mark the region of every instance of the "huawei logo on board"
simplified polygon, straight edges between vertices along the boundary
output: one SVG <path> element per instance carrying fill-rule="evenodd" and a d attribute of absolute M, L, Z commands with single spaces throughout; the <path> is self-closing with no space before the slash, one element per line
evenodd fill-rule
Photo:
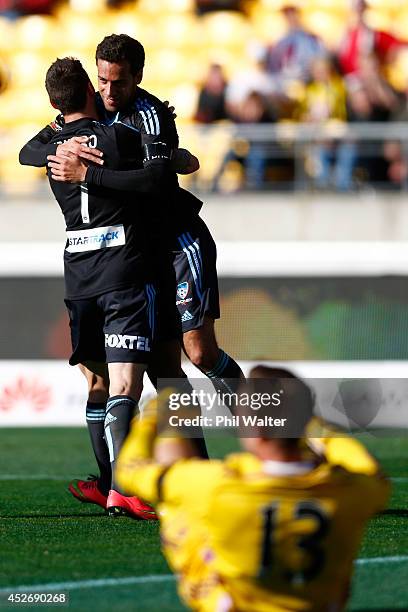
<path fill-rule="evenodd" d="M 0 389 L 0 411 L 9 412 L 24 409 L 31 411 L 40 412 L 44 411 L 50 406 L 51 398 L 51 388 L 35 379 L 31 379 L 20 376 L 13 382 Z"/>

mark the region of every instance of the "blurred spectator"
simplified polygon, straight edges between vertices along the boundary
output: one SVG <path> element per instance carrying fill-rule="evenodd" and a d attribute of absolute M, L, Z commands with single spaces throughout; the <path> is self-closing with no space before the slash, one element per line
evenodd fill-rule
<path fill-rule="evenodd" d="M 0 57 L 0 93 L 1 93 L 7 88 L 9 79 L 9 70 L 7 66 Z"/>
<path fill-rule="evenodd" d="M 297 80 L 306 81 L 309 74 L 309 68 L 313 60 L 320 56 L 325 55 L 326 51 L 322 42 L 313 34 L 305 30 L 301 22 L 301 16 L 298 7 L 288 4 L 281 8 L 288 24 L 288 32 L 277 44 L 268 48 L 266 60 L 266 68 L 272 74 L 276 75 L 283 84 L 289 81 Z"/>
<path fill-rule="evenodd" d="M 385 64 L 404 43 L 389 33 L 370 28 L 366 22 L 365 17 L 366 11 L 368 7 L 366 0 L 353 0 L 354 16 L 354 23 L 347 32 L 341 45 L 339 52 L 339 60 L 341 68 L 344 74 L 357 73 L 360 71 L 360 58 L 372 54 L 376 56 L 380 64 Z"/>
<path fill-rule="evenodd" d="M 387 170 L 387 177 L 394 188 L 398 188 L 407 187 L 408 174 L 407 151 L 406 147 L 404 148 L 401 142 L 397 141 L 389 142 L 384 144 L 384 154 L 385 160 L 388 165 Z"/>
<path fill-rule="evenodd" d="M 251 141 L 243 142 L 240 140 L 235 143 L 232 148 L 226 155 L 218 172 L 214 182 L 214 190 L 218 189 L 219 181 L 229 163 L 238 161 L 243 164 L 245 175 L 245 187 L 249 189 L 258 190 L 262 189 L 264 185 L 265 173 L 268 162 L 268 152 L 269 146 L 268 142 L 262 141 Z M 235 119 L 238 123 L 253 124 L 259 124 L 276 122 L 276 118 L 266 99 L 257 90 L 249 93 L 241 107 L 240 113 Z"/>
<path fill-rule="evenodd" d="M 226 91 L 226 106 L 229 117 L 234 121 L 241 122 L 241 117 L 243 113 L 246 101 L 251 94 L 255 92 L 259 94 L 266 100 L 270 100 L 276 109 L 284 102 L 286 98 L 280 89 L 276 78 L 271 75 L 266 69 L 266 58 L 265 49 L 258 45 L 254 45 L 249 48 L 249 53 L 252 57 L 254 61 L 254 65 L 252 69 L 239 72 L 233 76 L 228 85 Z"/>
<path fill-rule="evenodd" d="M 392 115 L 392 110 L 397 104 L 400 109 L 399 97 L 380 76 L 374 67 L 378 61 L 374 58 L 372 63 L 369 58 L 365 58 L 360 75 L 362 78 L 354 76 L 347 79 L 348 101 L 348 116 L 349 122 L 380 122 L 389 120 Z M 360 141 L 357 145 L 357 157 L 356 166 L 360 169 L 358 173 L 364 181 L 383 184 L 389 181 L 388 163 L 385 159 L 387 151 L 383 151 L 384 146 L 382 140 L 371 140 L 365 143 Z"/>
<path fill-rule="evenodd" d="M 362 86 L 367 95 L 372 108 L 373 120 L 378 121 L 387 121 L 391 119 L 393 114 L 400 108 L 401 102 L 400 96 L 392 87 L 381 74 L 381 70 L 378 58 L 373 54 L 369 55 L 365 55 L 360 57 L 358 74 L 350 75 L 347 80 L 349 88 L 353 88 L 356 84 Z"/>
<path fill-rule="evenodd" d="M 305 90 L 305 95 L 300 110 L 300 121 L 321 124 L 331 120 L 336 120 L 344 122 L 347 120 L 346 103 L 346 89 L 341 77 L 336 71 L 331 61 L 326 58 L 315 59 L 311 66 L 311 79 Z M 356 147 L 354 143 L 342 140 L 338 142 L 332 141 L 323 142 L 313 145 L 311 151 L 312 156 L 307 162 L 309 173 L 313 176 L 315 185 L 320 189 L 328 188 L 332 182 L 338 191 L 348 191 L 352 186 L 353 171 L 356 159 Z"/>
<path fill-rule="evenodd" d="M 402 141 L 391 141 L 384 144 L 384 155 L 387 165 L 387 177 L 394 187 L 403 188 L 407 189 L 408 185 L 408 151 L 407 144 Z M 400 104 L 398 108 L 392 115 L 392 120 L 402 122 L 408 121 L 408 82 L 404 93 L 400 93 Z"/>
<path fill-rule="evenodd" d="M 249 142 L 249 149 L 244 164 L 246 179 L 246 187 L 249 189 L 258 190 L 262 189 L 264 181 L 266 168 L 268 161 L 268 142 Z M 239 118 L 242 123 L 248 123 L 257 124 L 274 122 L 276 119 L 271 109 L 264 98 L 257 92 L 251 92 L 248 96 L 242 108 L 241 114 Z"/>
<path fill-rule="evenodd" d="M 195 114 L 195 121 L 202 123 L 211 123 L 215 121 L 226 119 L 227 115 L 225 103 L 225 92 L 227 83 L 221 66 L 217 64 L 212 64 L 209 69 L 206 79 L 200 91 L 197 110 Z"/>
<path fill-rule="evenodd" d="M 346 89 L 341 77 L 334 68 L 333 64 L 329 58 L 320 58 L 313 61 L 310 68 L 311 77 L 309 82 L 305 89 L 304 99 L 302 103 L 300 111 L 302 120 L 308 122 L 323 122 L 331 119 L 346 120 Z"/>
<path fill-rule="evenodd" d="M 198 15 L 201 15 L 210 12 L 220 10 L 229 10 L 242 11 L 242 0 L 196 0 L 196 11 Z"/>
<path fill-rule="evenodd" d="M 51 14 L 55 1 L 56 0 L 0 0 L 0 15 L 10 19 L 16 19 L 21 16 L 36 14 Z"/>

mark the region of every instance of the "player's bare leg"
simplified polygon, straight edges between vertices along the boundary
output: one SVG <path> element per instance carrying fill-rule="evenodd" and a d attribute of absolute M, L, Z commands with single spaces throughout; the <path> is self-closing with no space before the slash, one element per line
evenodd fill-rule
<path fill-rule="evenodd" d="M 157 518 L 153 509 L 138 498 L 124 496 L 115 482 L 115 464 L 117 457 L 130 429 L 130 424 L 138 409 L 138 402 L 140 398 L 143 386 L 143 376 L 147 366 L 139 363 L 108 363 L 110 384 L 109 389 L 109 397 L 106 408 L 105 425 L 105 436 L 109 451 L 112 470 L 112 482 L 106 506 L 109 514 L 113 516 L 117 516 L 125 513 L 138 518 L 147 519 Z"/>
<path fill-rule="evenodd" d="M 192 363 L 208 376 L 216 390 L 222 393 L 231 393 L 235 392 L 240 382 L 245 378 L 243 373 L 237 363 L 227 354 L 219 348 L 215 335 L 214 320 L 210 317 L 206 315 L 204 318 L 203 325 L 199 328 L 185 332 L 183 335 L 183 347 L 186 354 Z"/>

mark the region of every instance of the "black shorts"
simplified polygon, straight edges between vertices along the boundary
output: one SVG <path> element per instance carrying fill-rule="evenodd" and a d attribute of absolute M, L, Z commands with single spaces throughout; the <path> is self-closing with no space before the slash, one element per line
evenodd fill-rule
<path fill-rule="evenodd" d="M 156 315 L 155 296 L 156 292 L 153 285 L 145 285 L 145 288 L 135 287 L 115 290 L 92 298 L 73 300 L 65 299 L 70 321 L 72 348 L 72 354 L 68 362 L 72 365 L 92 361 L 107 363 L 121 362 L 126 363 L 148 363 L 151 355 Z"/>
<path fill-rule="evenodd" d="M 176 279 L 176 304 L 181 322 L 183 333 L 192 330 L 199 328 L 203 325 L 205 314 L 214 319 L 220 318 L 218 279 L 216 267 L 217 250 L 211 234 L 203 220 L 197 216 L 187 225 L 185 230 L 177 235 L 172 248 L 173 265 Z"/>
<path fill-rule="evenodd" d="M 173 258 L 171 253 L 167 250 L 159 250 L 154 258 L 155 262 L 155 279 L 158 287 L 157 296 L 157 328 L 156 339 L 160 341 L 179 339 L 181 342 L 182 332 L 182 327 L 179 312 L 175 302 L 177 280 L 173 264 Z"/>

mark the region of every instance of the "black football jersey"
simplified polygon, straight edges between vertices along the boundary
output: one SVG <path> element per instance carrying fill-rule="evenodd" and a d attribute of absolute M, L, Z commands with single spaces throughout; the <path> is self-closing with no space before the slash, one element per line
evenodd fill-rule
<path fill-rule="evenodd" d="M 150 92 L 138 87 L 134 98 L 127 108 L 116 113 L 107 113 L 99 93 L 96 94 L 96 102 L 99 118 L 106 125 L 113 125 L 117 122 L 121 122 L 132 127 L 140 133 L 142 145 L 160 141 L 166 143 L 170 149 L 177 149 L 179 145 L 179 139 L 174 118 L 166 105 Z M 160 195 L 156 194 L 149 199 L 149 209 L 151 214 L 152 226 L 157 231 L 159 227 L 163 228 L 165 234 L 173 231 L 180 232 L 185 223 L 188 224 L 191 217 L 197 216 L 202 206 L 202 202 L 191 193 L 183 189 L 179 185 L 177 175 L 174 171 L 170 182 L 168 182 Z"/>
<path fill-rule="evenodd" d="M 48 170 L 50 185 L 65 218 L 67 239 L 64 255 L 66 298 L 77 299 L 98 295 L 112 290 L 139 284 L 145 280 L 146 221 L 144 209 L 145 203 L 143 194 L 121 192 L 84 183 L 80 185 L 53 181 Z M 140 132 L 117 122 L 111 128 L 91 119 L 83 118 L 66 124 L 62 129 L 54 134 L 51 142 L 55 144 L 61 143 L 75 136 L 85 135 L 90 137 L 88 146 L 100 149 L 104 154 L 104 165 L 111 169 L 129 169 L 141 164 L 142 149 Z"/>

